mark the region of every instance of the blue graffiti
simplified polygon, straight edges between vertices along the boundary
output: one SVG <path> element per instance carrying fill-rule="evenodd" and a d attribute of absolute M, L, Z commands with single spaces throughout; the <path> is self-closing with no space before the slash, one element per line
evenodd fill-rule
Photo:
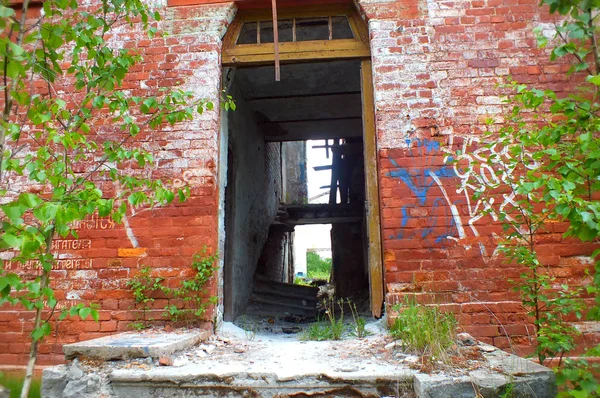
<path fill-rule="evenodd" d="M 394 178 L 398 178 L 402 180 L 420 200 L 421 204 L 424 204 L 427 199 L 427 193 L 430 188 L 435 182 L 431 177 L 431 174 L 435 174 L 438 178 L 448 178 L 455 177 L 456 175 L 451 167 L 443 166 L 437 170 L 423 169 L 418 169 L 412 173 L 407 169 L 399 167 L 395 160 L 391 160 L 392 164 L 398 169 L 390 172 L 388 175 Z"/>
<path fill-rule="evenodd" d="M 401 207 L 401 231 L 393 238 L 400 239 L 412 239 L 416 237 L 426 240 L 432 239 L 436 243 L 442 243 L 450 237 L 457 236 L 457 229 L 449 207 L 445 203 L 445 199 L 441 197 L 435 197 L 431 206 L 431 215 L 423 228 L 413 230 L 407 229 L 413 233 L 405 234 L 406 228 L 410 215 L 408 209 L 416 206 L 408 205 Z M 408 168 L 400 167 L 395 160 L 389 159 L 395 168 L 387 174 L 391 177 L 399 179 L 407 186 L 418 199 L 419 205 L 425 205 L 430 195 L 430 189 L 436 185 L 435 176 L 439 180 L 457 177 L 452 167 L 447 165 L 437 166 L 429 165 L 422 167 Z M 440 143 L 434 140 L 420 139 L 406 139 L 407 147 L 416 149 L 414 154 L 409 151 L 409 156 L 421 156 L 431 154 L 435 154 L 440 151 Z M 438 220 L 440 216 L 450 220 L 450 226 L 445 223 L 438 225 Z M 426 161 L 430 160 L 426 157 Z"/>

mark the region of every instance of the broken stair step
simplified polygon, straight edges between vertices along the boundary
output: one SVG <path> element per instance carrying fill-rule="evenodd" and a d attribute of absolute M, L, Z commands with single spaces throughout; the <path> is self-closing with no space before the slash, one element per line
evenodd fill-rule
<path fill-rule="evenodd" d="M 294 396 L 367 397 L 397 396 L 399 386 L 403 389 L 412 390 L 412 376 L 409 371 L 377 375 L 332 371 L 325 373 L 296 374 L 287 376 L 264 372 L 214 372 L 202 374 L 184 369 L 163 368 L 161 373 L 156 371 L 116 370 L 110 376 L 114 397 L 127 398 L 134 396 L 153 397 L 163 396 L 180 397 L 253 396 L 267 398 Z"/>
<path fill-rule="evenodd" d="M 273 304 L 249 301 L 245 314 L 261 316 L 266 316 L 274 318 L 280 318 L 289 315 L 293 315 L 298 316 L 308 321 L 311 321 L 316 318 L 316 310 L 303 308 L 292 307 L 279 304 Z"/>
<path fill-rule="evenodd" d="M 268 297 L 252 294 L 250 297 L 250 302 L 257 303 L 266 304 L 270 305 L 277 306 L 292 308 L 303 310 L 316 311 L 316 305 L 312 305 L 304 304 L 300 302 L 284 302 L 277 298 Z"/>
<path fill-rule="evenodd" d="M 310 286 L 298 285 L 280 282 L 276 282 L 257 276 L 254 280 L 253 291 L 278 292 L 282 295 L 286 295 L 291 294 L 304 296 L 309 297 L 316 297 L 319 290 L 318 288 Z"/>
<path fill-rule="evenodd" d="M 75 343 L 62 345 L 65 359 L 72 359 L 79 356 L 109 360 L 119 359 L 152 357 L 156 358 L 189 348 L 206 339 L 212 334 L 207 331 L 197 330 L 181 332 L 177 331 L 171 332 L 148 330 L 150 331 L 126 332 Z"/>
<path fill-rule="evenodd" d="M 276 292 L 260 290 L 253 289 L 252 293 L 261 296 L 269 297 L 275 299 L 280 299 L 284 302 L 295 302 L 304 301 L 310 305 L 315 305 L 318 301 L 317 296 L 308 296 L 304 295 L 285 292 Z"/>

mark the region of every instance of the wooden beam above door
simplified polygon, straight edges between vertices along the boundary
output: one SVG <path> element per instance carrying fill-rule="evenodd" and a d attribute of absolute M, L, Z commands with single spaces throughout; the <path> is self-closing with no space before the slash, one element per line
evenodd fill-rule
<path fill-rule="evenodd" d="M 166 5 L 170 7 L 179 6 L 202 5 L 220 4 L 235 3 L 239 9 L 249 9 L 270 8 L 271 4 L 271 0 L 237 0 L 233 1 L 221 0 L 168 0 Z M 351 0 L 278 0 L 278 5 L 281 7 L 292 7 L 312 5 L 333 4 L 350 4 Z"/>

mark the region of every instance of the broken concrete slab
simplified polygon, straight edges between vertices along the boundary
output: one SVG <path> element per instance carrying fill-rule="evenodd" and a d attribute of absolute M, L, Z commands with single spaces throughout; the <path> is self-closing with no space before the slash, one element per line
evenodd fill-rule
<path fill-rule="evenodd" d="M 51 368 L 44 371 L 43 383 L 44 397 L 84 396 L 91 398 L 129 398 L 133 395 L 147 397 L 177 397 L 258 396 L 266 398 L 288 396 L 347 396 L 420 398 L 465 397 L 497 397 L 510 388 L 518 397 L 554 397 L 556 393 L 553 373 L 549 369 L 527 360 L 504 352 L 492 346 L 479 343 L 469 347 L 478 356 L 469 356 L 461 366 L 440 366 L 433 375 L 419 373 L 419 357 L 401 351 L 401 345 L 390 346 L 390 338 L 382 331 L 377 334 L 377 323 L 368 325 L 373 334 L 362 339 L 350 338 L 337 341 L 300 341 L 297 336 L 271 333 L 250 333 L 226 322 L 218 335 L 213 335 L 200 345 L 170 356 L 173 361 L 161 367 L 158 358 L 128 359 L 118 361 L 76 360 L 70 365 Z"/>
<path fill-rule="evenodd" d="M 443 398 L 447 397 L 470 398 L 490 398 L 500 396 L 508 390 L 512 391 L 513 396 L 523 397 L 552 398 L 556 396 L 557 392 L 554 373 L 550 369 L 531 361 L 505 352 L 495 347 L 485 344 L 478 344 L 482 354 L 487 363 L 487 367 L 471 371 L 464 375 L 456 376 L 445 374 L 438 374 L 432 375 L 419 373 L 414 375 L 414 389 L 418 398 Z"/>
<path fill-rule="evenodd" d="M 171 368 L 153 369 L 149 372 L 137 370 L 125 370 L 113 371 L 110 377 L 114 397 L 125 398 L 133 395 L 142 396 L 193 396 L 210 397 L 229 394 L 233 396 L 257 396 L 265 398 L 276 397 L 315 395 L 316 396 L 356 396 L 367 397 L 400 396 L 398 389 L 412 393 L 411 373 L 407 372 L 396 374 L 368 374 L 364 372 L 356 372 L 346 373 L 335 371 L 327 373 L 299 374 L 287 377 L 268 372 L 207 372 L 203 369 L 196 367 L 185 367 L 177 369 Z"/>
<path fill-rule="evenodd" d="M 0 398 L 10 398 L 10 390 L 9 390 L 3 386 L 0 385 Z"/>
<path fill-rule="evenodd" d="M 77 358 L 69 365 L 61 365 L 43 369 L 42 379 L 41 396 L 45 398 L 77 398 L 81 397 L 92 398 L 98 398 L 108 396 L 113 393 L 110 390 L 110 386 L 106 379 L 106 375 L 99 373 L 90 372 L 82 367 Z"/>
<path fill-rule="evenodd" d="M 152 357 L 157 358 L 171 354 L 191 347 L 208 338 L 211 333 L 207 331 L 179 331 L 175 332 L 153 331 L 144 331 L 140 332 L 127 332 L 91 340 L 71 344 L 63 345 L 63 351 L 66 359 L 70 359 L 81 356 L 106 360 Z"/>

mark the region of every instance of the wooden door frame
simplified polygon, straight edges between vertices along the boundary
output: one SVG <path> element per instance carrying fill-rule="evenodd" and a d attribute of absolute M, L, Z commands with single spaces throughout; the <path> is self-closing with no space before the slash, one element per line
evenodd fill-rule
<path fill-rule="evenodd" d="M 358 19 L 356 11 L 345 6 L 333 7 L 329 5 L 314 8 L 294 9 L 284 11 L 281 15 L 312 16 L 322 10 L 329 12 L 337 10 L 347 13 L 352 28 L 358 37 L 354 43 L 342 43 L 333 45 L 319 42 L 289 43 L 289 50 L 283 52 L 282 59 L 288 63 L 308 61 L 352 59 L 361 61 L 361 89 L 363 132 L 366 210 L 367 240 L 367 250 L 371 312 L 373 316 L 379 318 L 382 314 L 384 298 L 383 263 L 383 249 L 381 235 L 378 165 L 378 156 L 376 132 L 372 68 L 368 39 L 368 31 L 362 20 Z M 274 61 L 274 53 L 262 49 L 257 50 L 257 45 L 246 45 L 247 52 L 239 48 L 233 49 L 242 22 L 271 10 L 262 10 L 243 15 L 235 20 L 230 27 L 224 39 L 223 46 L 222 66 L 260 66 Z M 348 44 L 348 48 L 343 47 Z"/>
<path fill-rule="evenodd" d="M 381 237 L 380 206 L 378 180 L 378 156 L 376 130 L 372 70 L 372 64 L 370 59 L 361 59 L 361 86 L 362 108 L 363 134 L 364 162 L 366 209 L 368 246 L 367 251 L 369 271 L 369 281 L 371 312 L 373 316 L 379 318 L 381 315 L 384 298 L 383 265 L 382 256 L 383 247 Z"/>

